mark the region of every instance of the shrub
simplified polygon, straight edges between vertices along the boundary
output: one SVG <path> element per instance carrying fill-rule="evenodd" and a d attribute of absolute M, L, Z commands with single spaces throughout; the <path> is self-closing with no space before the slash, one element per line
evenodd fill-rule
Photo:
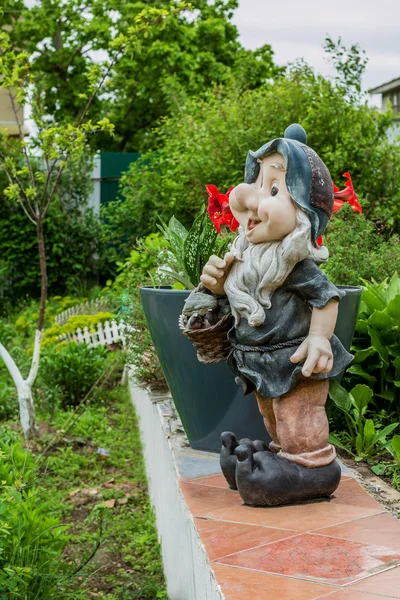
<path fill-rule="evenodd" d="M 398 250 L 400 241 L 398 235 L 393 235 L 386 239 L 381 230 L 377 228 L 373 222 L 367 220 L 365 216 L 354 213 L 349 205 L 344 205 L 340 211 L 332 216 L 324 236 L 324 242 L 329 250 L 330 257 L 327 263 L 322 267 L 330 279 L 337 285 L 361 285 L 361 279 L 382 281 L 385 277 L 391 277 L 394 272 L 400 272 L 400 254 Z"/>
<path fill-rule="evenodd" d="M 40 364 L 37 386 L 41 400 L 51 408 L 56 403 L 60 403 L 62 408 L 79 405 L 78 404 L 90 390 L 107 366 L 109 357 L 107 349 L 102 346 L 92 348 L 83 343 L 62 343 L 55 346 L 48 346 L 44 349 Z"/>
<path fill-rule="evenodd" d="M 86 326 L 90 332 L 95 331 L 98 324 L 103 323 L 107 321 L 111 321 L 115 315 L 109 312 L 100 312 L 93 315 L 72 315 L 65 324 L 61 325 L 55 323 L 48 329 L 46 329 L 43 335 L 42 348 L 47 345 L 57 343 L 61 335 L 73 334 L 79 328 L 83 331 Z"/>
<path fill-rule="evenodd" d="M 99 221 L 89 208 L 82 212 L 82 207 L 65 210 L 59 200 L 50 207 L 45 223 L 49 294 L 63 294 L 68 290 L 97 282 L 100 270 L 104 271 L 106 257 L 101 241 Z M 8 202 L 0 196 L 0 297 L 3 296 L 3 309 L 6 304 L 14 304 L 25 296 L 38 297 L 40 293 L 40 279 L 39 260 L 34 226 L 26 217 L 19 207 L 10 206 Z"/>
<path fill-rule="evenodd" d="M 34 482 L 38 471 L 33 457 L 23 449 L 21 443 L 11 431 L 4 430 L 0 447 L 0 597 L 9 600 L 21 598 L 27 600 L 55 598 L 57 587 L 63 575 L 61 556 L 68 539 L 58 519 L 51 516 L 48 503 L 44 502 L 39 490 L 34 488 Z"/>
<path fill-rule="evenodd" d="M 379 219 L 400 232 L 398 204 L 400 200 L 400 151 L 398 145 L 388 143 L 385 133 L 391 122 L 390 115 L 382 115 L 362 102 L 348 99 L 345 88 L 315 74 L 305 65 L 299 62 L 283 77 L 268 87 L 238 94 L 235 88 L 214 89 L 206 100 L 196 99 L 187 102 L 176 116 L 168 118 L 153 136 L 158 149 L 145 154 L 131 166 L 121 181 L 121 192 L 126 202 L 111 203 L 104 212 L 113 233 L 116 252 L 127 254 L 137 238 L 155 230 L 159 217 L 166 221 L 173 215 L 188 228 L 206 199 L 205 184 L 212 183 L 225 190 L 242 181 L 246 155 L 249 149 L 255 150 L 268 140 L 282 136 L 285 129 L 292 122 L 300 122 L 307 129 L 309 145 L 314 148 L 326 163 L 334 180 L 339 181 L 345 171 L 351 171 L 356 191 L 366 199 L 365 213 L 368 218 Z"/>
<path fill-rule="evenodd" d="M 135 378 L 139 383 L 159 388 L 165 388 L 166 384 L 163 373 L 157 358 L 147 325 L 142 305 L 139 288 L 144 285 L 155 285 L 170 284 L 172 280 L 159 268 L 168 267 L 176 270 L 177 266 L 172 254 L 166 249 L 166 242 L 160 234 L 153 233 L 142 240 L 138 240 L 126 261 L 119 264 L 119 273 L 114 283 L 110 281 L 106 293 L 118 297 L 121 303 L 121 318 L 132 327 L 131 333 L 127 332 L 129 347 L 127 361 L 134 369 Z"/>
<path fill-rule="evenodd" d="M 8 380 L 0 379 L 0 420 L 9 420 L 14 418 L 18 413 L 18 402 L 15 390 L 15 388 L 10 385 Z"/>
<path fill-rule="evenodd" d="M 380 415 L 381 420 L 386 422 L 400 421 L 400 334 L 399 330 L 400 310 L 400 280 L 396 273 L 389 282 L 385 280 L 380 283 L 364 282 L 365 287 L 363 291 L 352 349 L 355 355 L 352 364 L 347 370 L 345 376 L 346 387 L 359 383 L 367 383 L 374 392 L 374 400 L 375 412 Z"/>
<path fill-rule="evenodd" d="M 330 382 L 329 394 L 335 405 L 338 409 L 344 413 L 347 427 L 347 431 L 341 433 L 341 437 L 347 445 L 344 445 L 338 437 L 333 434 L 330 435 L 330 442 L 347 451 L 354 456 L 356 461 L 370 460 L 382 454 L 387 453 L 390 443 L 387 438 L 394 430 L 398 427 L 399 423 L 392 423 L 383 429 L 376 427 L 373 418 L 367 418 L 367 413 L 369 410 L 369 404 L 373 395 L 371 388 L 364 384 L 358 384 L 348 392 L 337 382 L 333 378 Z"/>

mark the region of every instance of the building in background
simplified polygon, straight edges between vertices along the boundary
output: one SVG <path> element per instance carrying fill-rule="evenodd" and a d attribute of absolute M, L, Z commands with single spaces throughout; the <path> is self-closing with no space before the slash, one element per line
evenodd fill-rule
<path fill-rule="evenodd" d="M 138 159 L 141 154 L 132 152 L 100 152 L 94 158 L 94 166 L 91 179 L 94 185 L 93 190 L 89 198 L 88 206 L 94 209 L 95 214 L 100 215 L 100 205 L 106 205 L 110 202 L 118 199 L 118 194 L 119 182 L 123 173 L 127 170 L 130 164 Z"/>
<path fill-rule="evenodd" d="M 9 94 L 8 89 L 4 88 L 0 88 L 0 129 L 6 129 L 11 137 L 19 137 L 19 131 L 17 122 Z M 22 107 L 17 106 L 19 123 L 23 123 L 24 116 Z"/>
<path fill-rule="evenodd" d="M 392 141 L 400 136 L 400 77 L 399 77 L 369 90 L 369 94 L 372 96 L 379 94 L 381 95 L 381 104 L 380 111 L 385 112 L 391 107 L 393 114 L 393 124 L 388 136 Z"/>

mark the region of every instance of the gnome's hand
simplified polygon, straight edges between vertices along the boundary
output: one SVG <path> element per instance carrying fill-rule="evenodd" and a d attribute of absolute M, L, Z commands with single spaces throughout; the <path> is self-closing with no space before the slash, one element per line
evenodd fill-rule
<path fill-rule="evenodd" d="M 326 373 L 331 371 L 333 366 L 333 356 L 330 341 L 324 336 L 311 334 L 305 339 L 290 359 L 292 363 L 298 363 L 304 360 L 305 361 L 302 369 L 302 373 L 305 377 L 309 377 L 313 373 Z"/>
<path fill-rule="evenodd" d="M 224 284 L 235 257 L 231 252 L 225 254 L 224 259 L 217 257 L 219 256 L 212 255 L 209 259 L 203 270 L 203 273 L 200 278 L 201 281 L 205 287 L 215 294 L 224 294 Z"/>

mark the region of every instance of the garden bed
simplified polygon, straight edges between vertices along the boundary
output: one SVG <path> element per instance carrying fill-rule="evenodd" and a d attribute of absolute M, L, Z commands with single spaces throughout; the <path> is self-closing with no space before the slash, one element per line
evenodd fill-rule
<path fill-rule="evenodd" d="M 108 391 L 102 405 L 88 406 L 76 424 L 50 448 L 38 489 L 41 502 L 49 504 L 49 515 L 62 520 L 69 538 L 62 557 L 68 572 L 76 574 L 66 579 L 60 577 L 57 600 L 104 598 L 111 600 L 130 600 L 134 598 L 149 600 L 166 597 L 162 567 L 153 515 L 147 492 L 147 486 L 136 419 L 125 388 L 120 386 Z M 70 413 L 59 410 L 50 426 L 45 422 L 41 428 L 42 436 L 37 443 L 30 443 L 30 448 L 37 457 L 66 421 Z"/>

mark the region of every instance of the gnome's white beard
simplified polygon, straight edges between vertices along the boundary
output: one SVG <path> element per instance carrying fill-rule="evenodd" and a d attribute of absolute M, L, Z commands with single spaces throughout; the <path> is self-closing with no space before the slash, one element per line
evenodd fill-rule
<path fill-rule="evenodd" d="M 239 323 L 241 317 L 246 318 L 250 326 L 258 326 L 263 324 L 265 320 L 265 309 L 271 308 L 271 298 L 274 291 L 282 285 L 297 263 L 309 257 L 318 262 L 327 261 L 329 254 L 326 247 L 314 248 L 311 241 L 311 225 L 307 216 L 301 211 L 297 209 L 297 227 L 281 241 L 277 242 L 253 244 L 248 241 L 244 233 L 240 234 L 235 240 L 232 246 L 232 251 L 237 257 L 224 285 L 230 304 L 236 327 Z"/>

